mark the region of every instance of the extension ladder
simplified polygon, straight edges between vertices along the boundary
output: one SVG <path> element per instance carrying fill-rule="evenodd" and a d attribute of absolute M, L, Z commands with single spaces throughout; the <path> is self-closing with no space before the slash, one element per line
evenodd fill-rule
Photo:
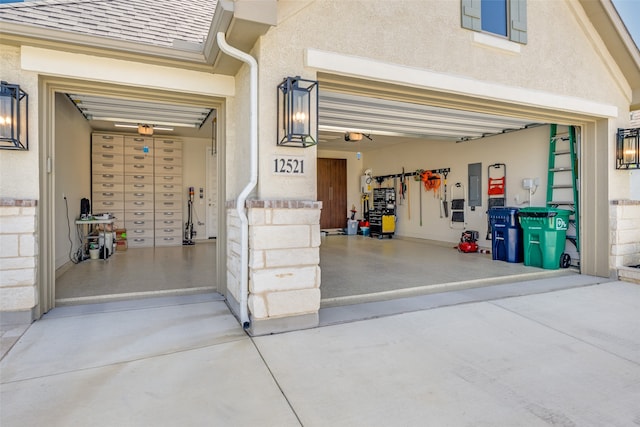
<path fill-rule="evenodd" d="M 547 188 L 547 207 L 558 207 L 572 211 L 570 218 L 570 227 L 567 231 L 567 238 L 575 247 L 578 255 L 580 251 L 579 214 L 578 179 L 578 161 L 576 149 L 576 126 L 568 126 L 568 132 L 561 134 L 557 133 L 557 124 L 550 124 L 550 141 Z"/>

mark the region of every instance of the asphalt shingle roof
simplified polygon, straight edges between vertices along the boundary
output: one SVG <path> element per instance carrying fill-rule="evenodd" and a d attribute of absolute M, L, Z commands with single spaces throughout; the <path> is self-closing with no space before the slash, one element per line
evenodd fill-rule
<path fill-rule="evenodd" d="M 51 0 L 38 0 L 21 3 L 0 4 L 0 25 L 4 22 L 22 24 L 74 33 L 166 47 L 174 47 L 174 41 L 201 43 L 206 39 L 218 0 Z"/>

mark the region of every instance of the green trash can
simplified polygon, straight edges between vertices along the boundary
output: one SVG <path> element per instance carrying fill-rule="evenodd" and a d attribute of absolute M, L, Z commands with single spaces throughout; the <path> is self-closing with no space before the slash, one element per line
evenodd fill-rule
<path fill-rule="evenodd" d="M 566 234 L 569 223 L 569 216 L 573 213 L 565 209 L 538 207 L 527 207 L 519 210 L 518 216 L 523 232 L 524 265 L 529 266 L 541 267 L 545 269 L 556 269 L 560 268 L 566 240 Z"/>

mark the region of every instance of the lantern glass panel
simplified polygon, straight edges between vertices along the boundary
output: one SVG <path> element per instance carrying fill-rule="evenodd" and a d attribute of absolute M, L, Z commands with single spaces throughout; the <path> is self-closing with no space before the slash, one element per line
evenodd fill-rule
<path fill-rule="evenodd" d="M 13 98 L 10 96 L 4 96 L 4 94 L 0 98 L 0 137 L 3 139 L 13 139 L 12 129 L 13 117 L 12 107 L 13 102 Z"/>
<path fill-rule="evenodd" d="M 637 151 L 636 142 L 635 138 L 624 138 L 623 147 L 623 161 L 625 164 L 636 163 L 638 154 Z"/>
<path fill-rule="evenodd" d="M 294 88 L 292 95 L 293 100 L 292 121 L 292 134 L 303 137 L 309 134 L 309 93 L 303 89 Z"/>

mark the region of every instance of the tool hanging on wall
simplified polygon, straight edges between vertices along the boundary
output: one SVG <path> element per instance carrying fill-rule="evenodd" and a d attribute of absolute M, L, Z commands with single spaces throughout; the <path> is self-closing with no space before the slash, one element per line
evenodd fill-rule
<path fill-rule="evenodd" d="M 407 177 L 413 176 L 416 181 L 422 181 L 427 191 L 434 191 L 433 197 L 442 199 L 442 190 L 438 193 L 442 179 L 438 174 L 442 174 L 446 177 L 451 170 L 450 168 L 432 169 L 427 171 L 420 169 L 413 172 L 406 172 L 402 167 L 402 173 L 396 174 L 376 176 L 372 177 L 378 183 L 378 187 L 381 187 L 383 182 L 388 179 L 393 179 L 394 183 L 393 187 L 397 189 L 398 199 L 398 204 L 402 206 L 402 201 L 410 197 L 408 186 Z M 448 217 L 449 210 L 447 204 L 443 207 L 442 201 L 439 208 L 444 210 L 444 216 Z M 420 194 L 420 221 L 422 226 L 422 191 Z M 409 209 L 407 213 L 411 220 L 411 207 L 409 198 Z M 397 181 L 397 177 L 401 179 L 398 187 L 396 187 Z M 444 197 L 446 202 L 446 187 Z M 426 171 L 430 174 L 425 175 Z M 427 178 L 432 177 L 432 179 Z"/>
<path fill-rule="evenodd" d="M 422 189 L 420 185 L 418 185 L 419 197 L 419 224 L 421 228 L 423 224 L 422 219 L 422 208 L 423 210 L 422 203 Z M 420 169 L 415 172 L 414 179 L 416 181 L 421 181 L 424 171 L 425 170 Z"/>
<path fill-rule="evenodd" d="M 448 212 L 447 191 L 447 178 L 449 171 L 448 173 L 448 170 L 443 172 L 443 177 L 444 177 L 443 181 L 444 187 L 444 199 L 442 203 L 442 205 L 444 213 L 445 218 L 448 218 L 449 214 Z"/>
<path fill-rule="evenodd" d="M 410 222 L 411 218 L 411 204 L 409 188 L 409 182 L 408 182 L 405 177 L 403 180 L 404 182 L 405 180 L 404 189 L 405 194 L 408 193 L 407 195 L 408 207 L 407 211 L 408 215 L 408 219 Z"/>
<path fill-rule="evenodd" d="M 506 164 L 501 163 L 490 164 L 487 168 L 488 184 L 488 201 L 487 206 L 489 210 L 494 207 L 505 206 L 506 204 Z M 491 223 L 488 214 L 487 219 L 488 222 L 486 240 L 492 240 L 492 234 Z M 493 177 L 491 174 L 493 168 L 494 172 Z"/>

